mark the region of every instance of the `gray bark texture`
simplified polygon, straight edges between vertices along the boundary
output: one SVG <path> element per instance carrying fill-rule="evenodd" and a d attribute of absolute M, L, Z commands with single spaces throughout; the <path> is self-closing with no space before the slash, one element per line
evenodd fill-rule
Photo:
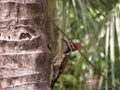
<path fill-rule="evenodd" d="M 0 90 L 51 90 L 49 86 L 50 66 L 50 52 L 47 46 L 49 35 L 47 35 L 49 32 L 49 26 L 47 22 L 47 1 L 45 0 L 0 0 Z"/>

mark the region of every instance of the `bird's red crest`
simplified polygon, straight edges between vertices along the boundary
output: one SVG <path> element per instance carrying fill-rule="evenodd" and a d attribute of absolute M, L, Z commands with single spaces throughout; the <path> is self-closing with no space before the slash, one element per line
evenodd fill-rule
<path fill-rule="evenodd" d="M 80 45 L 76 44 L 77 43 L 70 42 L 71 46 L 72 44 L 75 50 L 80 50 L 81 46 L 80 48 Z"/>

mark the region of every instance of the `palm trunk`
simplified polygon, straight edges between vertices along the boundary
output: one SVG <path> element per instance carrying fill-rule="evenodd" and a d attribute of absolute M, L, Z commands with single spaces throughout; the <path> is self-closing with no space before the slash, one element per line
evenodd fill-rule
<path fill-rule="evenodd" d="M 47 1 L 45 0 L 0 0 L 0 90 L 50 90 L 49 84 L 50 68 L 50 53 L 47 47 L 47 43 L 49 42 L 47 32 L 48 28 L 49 30 L 49 26 L 47 23 Z"/>

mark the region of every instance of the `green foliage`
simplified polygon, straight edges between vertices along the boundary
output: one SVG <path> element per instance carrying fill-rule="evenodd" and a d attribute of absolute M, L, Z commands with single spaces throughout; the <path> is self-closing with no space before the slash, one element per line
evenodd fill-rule
<path fill-rule="evenodd" d="M 65 73 L 61 77 L 59 80 L 59 83 L 56 84 L 56 90 L 83 90 L 83 86 L 88 85 L 84 82 L 87 81 L 88 76 L 90 73 L 94 79 L 96 75 L 99 83 L 99 87 L 103 90 L 107 90 L 112 88 L 112 90 L 116 90 L 117 89 L 120 82 L 120 74 L 119 70 L 120 70 L 119 66 L 120 60 L 120 29 L 119 31 L 120 25 L 120 4 L 118 0 L 56 0 L 57 16 L 57 25 L 75 42 L 79 43 L 81 46 L 81 50 L 91 63 L 95 65 L 96 69 L 78 52 L 73 52 L 70 57 L 69 64 Z M 67 38 L 60 32 L 59 31 L 60 37 L 61 38 L 62 37 Z"/>

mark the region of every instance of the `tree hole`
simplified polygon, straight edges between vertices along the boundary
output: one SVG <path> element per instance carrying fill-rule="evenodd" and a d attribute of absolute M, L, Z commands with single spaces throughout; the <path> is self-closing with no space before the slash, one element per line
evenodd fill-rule
<path fill-rule="evenodd" d="M 31 35 L 28 33 L 21 33 L 20 37 L 18 38 L 21 39 L 31 39 Z"/>
<path fill-rule="evenodd" d="M 10 36 L 8 36 L 8 39 L 10 39 Z"/>

